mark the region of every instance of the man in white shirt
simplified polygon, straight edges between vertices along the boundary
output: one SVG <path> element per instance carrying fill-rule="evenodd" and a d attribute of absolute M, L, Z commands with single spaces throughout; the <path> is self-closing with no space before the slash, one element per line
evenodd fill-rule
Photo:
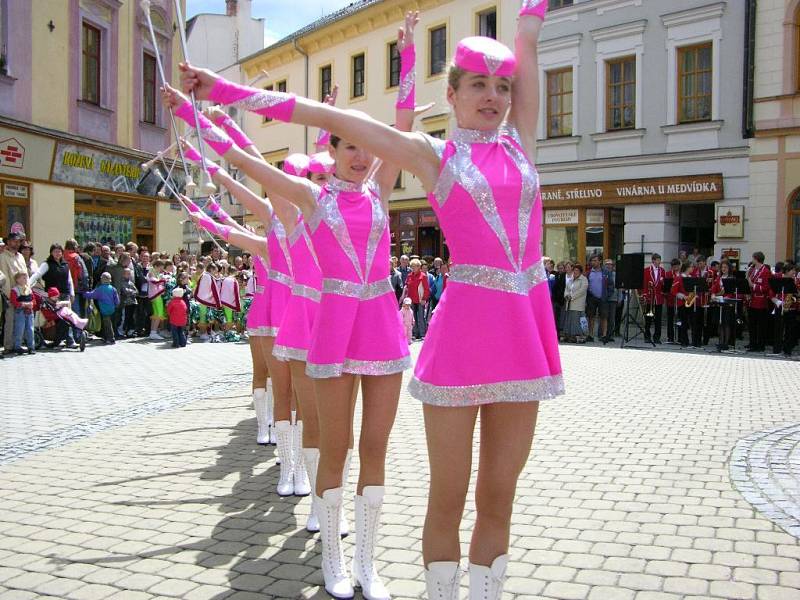
<path fill-rule="evenodd" d="M 0 271 L 6 277 L 0 288 L 6 299 L 10 296 L 11 288 L 14 284 L 16 274 L 20 272 L 28 273 L 24 257 L 18 250 L 25 236 L 14 231 L 7 236 L 5 248 L 0 253 Z M 3 341 L 4 353 L 10 353 L 13 349 L 14 309 L 9 302 L 4 311 L 4 332 Z"/>

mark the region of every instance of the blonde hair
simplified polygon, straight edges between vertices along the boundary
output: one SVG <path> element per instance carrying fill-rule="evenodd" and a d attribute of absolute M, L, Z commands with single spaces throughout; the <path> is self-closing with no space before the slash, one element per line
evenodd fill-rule
<path fill-rule="evenodd" d="M 415 267 L 413 266 L 421 267 L 422 264 L 420 260 L 415 258 L 410 261 L 410 266 Z"/>

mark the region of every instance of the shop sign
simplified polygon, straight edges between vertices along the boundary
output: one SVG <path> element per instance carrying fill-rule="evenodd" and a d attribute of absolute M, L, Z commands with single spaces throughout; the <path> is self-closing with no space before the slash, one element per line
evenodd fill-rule
<path fill-rule="evenodd" d="M 128 194 L 135 194 L 154 197 L 163 184 L 153 170 L 144 171 L 138 160 L 120 155 L 73 144 L 59 143 L 56 150 L 56 155 L 51 179 L 55 182 Z M 183 190 L 183 177 L 177 177 L 173 171 L 171 182 L 179 191 Z M 163 168 L 159 168 L 163 175 Z"/>
<path fill-rule="evenodd" d="M 736 260 L 740 260 L 741 256 L 741 252 L 739 248 L 727 248 L 722 250 L 721 254 L 721 258 L 726 258 Z"/>
<path fill-rule="evenodd" d="M 24 185 L 14 184 L 10 184 L 8 183 L 3 185 L 3 195 L 8 198 L 23 199 L 28 199 L 29 196 L 28 191 L 28 186 Z"/>
<path fill-rule="evenodd" d="M 644 179 L 605 181 L 601 182 L 542 186 L 542 196 L 545 206 L 603 206 L 614 205 L 704 201 L 708 202 L 723 200 L 724 194 L 722 174 L 710 174 Z"/>
<path fill-rule="evenodd" d="M 744 238 L 744 205 L 733 206 L 717 205 L 717 238 L 721 239 L 730 238 Z"/>
<path fill-rule="evenodd" d="M 586 209 L 586 224 L 589 225 L 597 225 L 595 224 L 603 225 L 605 220 L 604 209 Z"/>
<path fill-rule="evenodd" d="M 46 181 L 49 177 L 50 166 L 53 154 L 54 143 L 52 139 L 9 128 L 0 127 L 0 174 L 5 174 L 33 179 L 37 179 Z"/>
<path fill-rule="evenodd" d="M 547 210 L 545 213 L 545 225 L 578 225 L 578 209 L 564 209 L 562 210 Z"/>

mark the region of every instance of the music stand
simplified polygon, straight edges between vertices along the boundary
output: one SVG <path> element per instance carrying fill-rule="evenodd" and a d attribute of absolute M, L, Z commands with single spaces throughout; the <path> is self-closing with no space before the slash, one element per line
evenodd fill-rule
<path fill-rule="evenodd" d="M 770 289 L 777 295 L 781 295 L 781 301 L 786 294 L 790 294 L 794 295 L 797 294 L 797 287 L 794 280 L 791 278 L 786 277 L 778 278 L 777 277 L 769 280 Z"/>
<path fill-rule="evenodd" d="M 733 336 L 733 345 L 732 352 L 738 352 L 736 347 L 737 333 L 737 329 L 740 321 L 739 314 L 739 304 L 744 301 L 738 297 L 742 292 L 742 280 L 738 278 L 730 277 L 728 278 L 722 278 L 721 281 L 725 295 L 733 295 L 733 298 L 724 298 L 720 306 L 720 329 L 722 326 L 722 309 L 724 304 L 733 304 L 735 313 Z M 744 281 L 749 291 L 749 286 L 745 277 Z"/>
<path fill-rule="evenodd" d="M 674 280 L 674 278 L 670 277 L 665 277 L 662 282 L 662 292 L 665 298 L 665 305 L 666 303 L 666 298 L 671 295 L 671 291 Z M 673 317 L 672 329 L 672 333 L 673 345 L 676 338 L 676 329 L 675 324 L 677 320 L 677 312 L 676 307 L 673 307 L 674 312 Z M 667 343 L 670 344 L 669 340 Z"/>
<path fill-rule="evenodd" d="M 641 312 L 641 303 L 638 294 L 631 294 L 634 290 L 624 289 L 625 304 L 623 322 L 621 329 L 622 335 L 622 339 L 620 344 L 620 348 L 624 348 L 632 341 L 639 337 L 644 337 L 645 333 L 644 329 L 640 323 L 637 314 L 631 312 L 631 301 L 636 298 L 638 307 L 636 310 Z M 630 331 L 632 325 L 638 331 L 632 337 Z M 651 340 L 650 344 L 654 347 L 657 345 Z"/>

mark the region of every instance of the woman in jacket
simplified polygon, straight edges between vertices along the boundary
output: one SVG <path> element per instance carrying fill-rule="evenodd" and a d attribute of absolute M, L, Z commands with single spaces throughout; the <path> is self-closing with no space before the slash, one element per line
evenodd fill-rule
<path fill-rule="evenodd" d="M 585 339 L 585 333 L 581 325 L 581 317 L 585 317 L 586 300 L 588 288 L 588 281 L 583 274 L 583 267 L 578 264 L 574 264 L 572 271 L 572 278 L 567 280 L 564 293 L 566 314 L 564 325 L 564 334 L 567 342 L 573 342 L 584 343 Z"/>

